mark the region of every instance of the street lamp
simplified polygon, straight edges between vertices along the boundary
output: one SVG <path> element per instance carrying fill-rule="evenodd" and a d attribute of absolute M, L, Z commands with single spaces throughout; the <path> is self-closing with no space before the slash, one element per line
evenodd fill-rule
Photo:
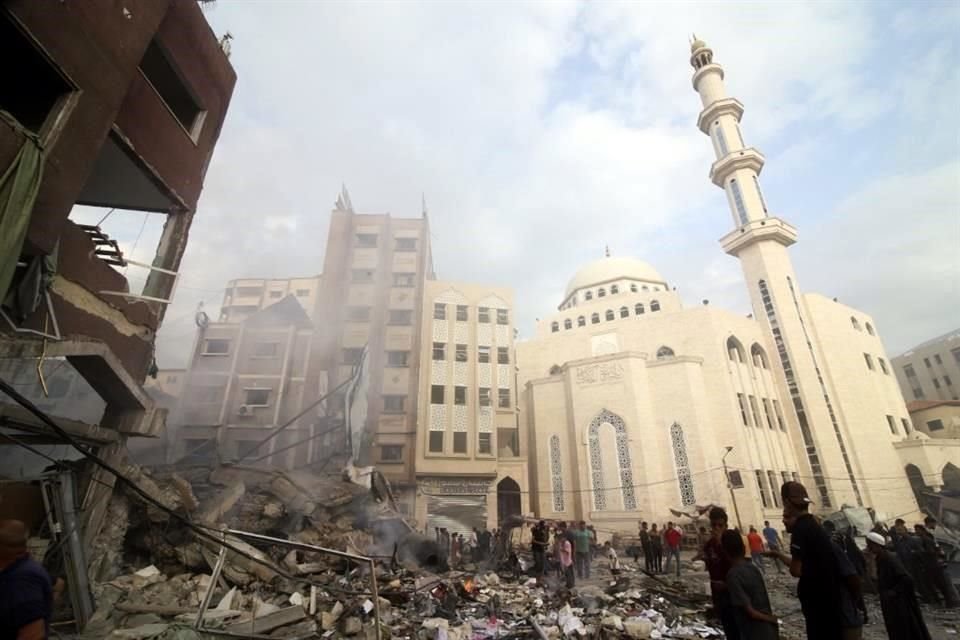
<path fill-rule="evenodd" d="M 726 453 L 722 457 L 722 462 L 725 479 L 730 495 L 736 518 L 738 528 L 742 534 L 743 529 L 737 504 L 733 487 L 727 468 L 725 460 L 727 456 L 733 450 L 734 446 L 725 446 Z"/>

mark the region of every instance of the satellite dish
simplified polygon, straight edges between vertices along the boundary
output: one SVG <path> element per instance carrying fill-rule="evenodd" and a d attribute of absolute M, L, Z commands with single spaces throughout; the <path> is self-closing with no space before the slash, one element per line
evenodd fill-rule
<path fill-rule="evenodd" d="M 208 326 L 209 322 L 209 317 L 203 310 L 204 303 L 201 301 L 198 305 L 196 314 L 195 315 L 195 323 L 199 328 L 204 329 Z"/>

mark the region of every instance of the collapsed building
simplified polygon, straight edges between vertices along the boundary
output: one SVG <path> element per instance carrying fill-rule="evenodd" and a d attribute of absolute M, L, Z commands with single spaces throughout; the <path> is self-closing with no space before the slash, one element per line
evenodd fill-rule
<path fill-rule="evenodd" d="M 178 281 L 178 271 L 210 159 L 221 131 L 236 80 L 235 72 L 197 3 L 192 0 L 128 1 L 124 3 L 43 3 L 15 0 L 0 5 L 0 59 L 7 61 L 0 96 L 0 308 L 0 460 L 4 460 L 0 490 L 0 517 L 24 520 L 33 531 L 46 530 L 51 544 L 64 535 L 71 539 L 64 562 L 76 582 L 87 572 L 85 552 L 101 531 L 116 477 L 102 466 L 62 464 L 64 458 L 82 458 L 74 443 L 112 467 L 122 463 L 127 439 L 153 437 L 164 431 L 166 410 L 158 408 L 141 386 L 154 365 L 154 340 Z M 151 261 L 141 263 L 124 254 L 110 229 L 132 211 L 163 217 L 163 230 Z M 100 208 L 103 214 L 99 224 L 81 224 L 70 218 L 76 205 Z M 33 396 L 56 420 L 58 428 L 12 399 Z M 88 600 L 73 607 L 81 624 L 92 608 Z"/>

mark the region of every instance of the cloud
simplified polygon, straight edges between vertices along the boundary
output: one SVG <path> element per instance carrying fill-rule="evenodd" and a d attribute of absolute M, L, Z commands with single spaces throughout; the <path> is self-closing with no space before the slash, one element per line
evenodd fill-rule
<path fill-rule="evenodd" d="M 731 226 L 725 198 L 706 178 L 713 156 L 709 140 L 695 128 L 700 102 L 690 86 L 687 39 L 692 30 L 706 39 L 727 71 L 728 91 L 745 103 L 744 134 L 768 156 L 766 198 L 805 234 L 848 194 L 888 175 L 914 175 L 926 170 L 899 146 L 912 138 L 926 141 L 932 165 L 956 156 L 956 150 L 929 133 L 924 116 L 936 108 L 940 124 L 957 129 L 945 106 L 930 98 L 952 81 L 950 28 L 925 26 L 930 20 L 960 26 L 957 12 L 878 7 L 863 3 L 694 4 L 533 2 L 499 3 L 244 3 L 217 3 L 207 14 L 217 32 L 231 30 L 238 84 L 223 133 L 211 163 L 182 268 L 182 285 L 168 318 L 187 318 L 162 330 L 157 350 L 161 366 L 184 365 L 190 348 L 189 319 L 201 298 L 213 316 L 229 278 L 310 275 L 322 270 L 329 210 L 344 181 L 358 211 L 418 217 L 424 192 L 430 214 L 434 258 L 440 278 L 484 281 L 515 287 L 521 333 L 529 335 L 534 318 L 546 316 L 559 302 L 566 282 L 584 262 L 601 257 L 604 247 L 650 261 L 695 305 L 702 299 L 739 311 L 748 311 L 736 261 L 722 253 L 716 242 Z M 882 326 L 893 325 L 882 317 L 886 292 L 875 290 L 861 300 Z M 816 189 L 847 170 L 846 154 L 859 150 L 860 170 L 843 184 Z M 885 49 L 898 23 L 912 30 L 893 57 Z M 810 271 L 819 269 L 803 239 L 793 252 Z M 856 228 L 857 239 L 870 243 L 878 229 Z M 832 255 L 835 277 L 848 257 Z"/>

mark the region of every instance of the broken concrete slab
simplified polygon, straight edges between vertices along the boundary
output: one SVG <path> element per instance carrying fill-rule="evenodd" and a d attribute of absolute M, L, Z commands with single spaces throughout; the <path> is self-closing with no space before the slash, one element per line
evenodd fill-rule
<path fill-rule="evenodd" d="M 212 496 L 201 505 L 198 520 L 203 523 L 214 524 L 221 521 L 225 515 L 233 509 L 246 492 L 246 487 L 242 480 L 236 480 L 229 485 L 223 490 Z"/>
<path fill-rule="evenodd" d="M 245 633 L 264 634 L 281 627 L 299 622 L 307 616 L 302 606 L 290 606 L 270 613 L 265 616 L 237 622 L 227 625 L 225 629 L 228 632 L 241 634 Z"/>
<path fill-rule="evenodd" d="M 112 631 L 109 637 L 124 640 L 147 640 L 151 638 L 155 638 L 166 632 L 170 625 L 163 623 L 157 623 L 155 624 L 149 624 L 127 629 L 116 629 Z"/>

